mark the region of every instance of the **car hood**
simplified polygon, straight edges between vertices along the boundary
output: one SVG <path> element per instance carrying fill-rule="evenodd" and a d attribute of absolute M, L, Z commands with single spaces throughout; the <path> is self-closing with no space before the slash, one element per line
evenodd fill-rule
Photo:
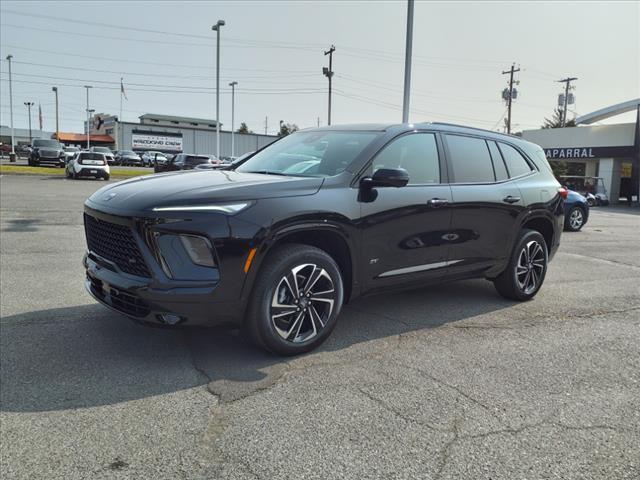
<path fill-rule="evenodd" d="M 106 186 L 94 193 L 85 203 L 88 207 L 116 214 L 128 215 L 136 212 L 149 211 L 156 207 L 209 205 L 244 200 L 310 195 L 315 194 L 323 183 L 323 178 L 282 176 L 245 173 L 230 171 L 208 170 L 192 170 L 184 172 L 176 172 L 139 177 Z"/>

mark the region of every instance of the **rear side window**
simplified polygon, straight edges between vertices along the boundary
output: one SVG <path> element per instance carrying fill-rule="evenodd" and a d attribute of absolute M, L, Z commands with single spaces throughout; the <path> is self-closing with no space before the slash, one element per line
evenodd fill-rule
<path fill-rule="evenodd" d="M 500 142 L 499 146 L 508 169 L 509 174 L 511 178 L 517 177 L 531 172 L 531 168 L 523 156 L 516 149 L 509 145 Z"/>
<path fill-rule="evenodd" d="M 490 183 L 495 181 L 494 171 L 490 154 L 486 143 L 484 139 L 447 134 L 445 136 L 449 152 L 453 176 L 453 182 L 458 183 Z"/>
<path fill-rule="evenodd" d="M 207 163 L 211 163 L 208 157 L 200 156 L 187 156 L 186 159 L 185 163 L 189 165 L 195 165 Z"/>
<path fill-rule="evenodd" d="M 373 172 L 381 168 L 404 168 L 409 174 L 409 184 L 427 184 L 440 183 L 440 170 L 438 152 L 436 144 L 435 135 L 430 133 L 416 133 L 399 137 L 386 146 L 373 160 Z"/>
<path fill-rule="evenodd" d="M 490 151 L 493 163 L 495 175 L 497 181 L 501 181 L 505 180 L 509 178 L 508 173 L 506 168 L 501 154 L 495 142 L 491 141 L 487 141 L 488 146 Z"/>
<path fill-rule="evenodd" d="M 105 159 L 104 154 L 100 153 L 88 152 L 81 152 L 79 155 L 79 159 L 88 160 L 103 160 Z"/>

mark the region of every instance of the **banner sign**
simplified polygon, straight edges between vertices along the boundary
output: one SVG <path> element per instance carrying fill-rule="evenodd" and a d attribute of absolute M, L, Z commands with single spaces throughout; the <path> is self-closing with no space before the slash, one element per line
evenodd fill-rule
<path fill-rule="evenodd" d="M 132 132 L 132 150 L 156 150 L 166 152 L 182 152 L 183 139 L 181 134 L 148 133 L 140 133 Z"/>
<path fill-rule="evenodd" d="M 546 148 L 544 149 L 546 157 L 551 160 L 564 159 L 578 159 L 601 158 L 631 157 L 633 154 L 633 146 L 606 146 L 604 147 L 574 147 L 552 148 Z"/>

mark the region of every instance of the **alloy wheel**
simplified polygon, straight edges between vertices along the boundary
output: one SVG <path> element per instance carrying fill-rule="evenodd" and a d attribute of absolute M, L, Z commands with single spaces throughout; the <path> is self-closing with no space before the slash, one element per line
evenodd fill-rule
<path fill-rule="evenodd" d="M 273 294 L 270 310 L 271 321 L 275 330 L 281 338 L 289 342 L 296 343 L 305 342 L 319 335 L 328 323 L 336 302 L 336 293 L 333 281 L 325 269 L 315 264 L 309 263 L 295 266 L 280 279 Z"/>
<path fill-rule="evenodd" d="M 570 214 L 569 222 L 571 227 L 573 230 L 577 230 L 582 226 L 583 222 L 583 216 L 582 212 L 579 208 L 575 208 Z"/>
<path fill-rule="evenodd" d="M 519 254 L 518 261 L 516 267 L 516 279 L 518 286 L 522 292 L 528 295 L 536 290 L 540 284 L 544 271 L 546 259 L 544 247 L 537 241 L 533 240 L 526 243 Z"/>

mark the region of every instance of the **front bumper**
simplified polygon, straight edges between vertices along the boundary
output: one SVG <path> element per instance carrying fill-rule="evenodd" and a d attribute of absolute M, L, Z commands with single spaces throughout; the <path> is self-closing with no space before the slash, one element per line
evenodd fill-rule
<path fill-rule="evenodd" d="M 109 265 L 107 261 L 90 252 L 84 255 L 83 264 L 86 270 L 85 288 L 96 300 L 109 308 L 127 316 L 137 322 L 158 325 L 213 325 L 231 322 L 239 322 L 242 318 L 237 314 L 242 310 L 236 301 L 225 301 L 219 298 L 217 290 L 218 282 L 191 282 L 190 286 L 176 286 L 173 282 L 161 283 L 154 279 L 134 276 L 117 271 L 117 267 Z"/>

